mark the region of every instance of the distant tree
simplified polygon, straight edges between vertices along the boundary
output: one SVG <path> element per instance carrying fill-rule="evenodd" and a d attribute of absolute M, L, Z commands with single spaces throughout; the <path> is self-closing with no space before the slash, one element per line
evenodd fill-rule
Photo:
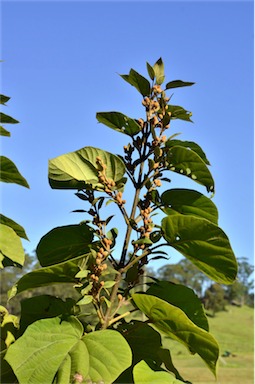
<path fill-rule="evenodd" d="M 251 305 L 253 301 L 251 298 L 251 295 L 254 287 L 254 283 L 251 277 L 254 271 L 254 266 L 249 263 L 247 258 L 243 257 L 243 258 L 238 259 L 238 270 L 237 281 L 233 285 L 225 287 L 225 296 L 229 303 L 235 301 L 242 305 L 246 304 Z"/>
<path fill-rule="evenodd" d="M 171 282 L 185 285 L 194 290 L 199 297 L 203 297 L 202 296 L 206 282 L 207 283 L 211 280 L 205 276 L 201 271 L 196 268 L 196 266 L 187 259 L 183 259 L 176 264 L 168 264 L 160 268 L 157 273 L 157 277 L 162 280 L 172 281 Z"/>
<path fill-rule="evenodd" d="M 208 310 L 212 311 L 212 315 L 215 316 L 216 313 L 220 311 L 225 310 L 225 307 L 227 303 L 225 299 L 225 292 L 223 287 L 219 284 L 214 283 L 205 291 L 204 300 L 203 298 L 204 305 L 206 310 Z"/>

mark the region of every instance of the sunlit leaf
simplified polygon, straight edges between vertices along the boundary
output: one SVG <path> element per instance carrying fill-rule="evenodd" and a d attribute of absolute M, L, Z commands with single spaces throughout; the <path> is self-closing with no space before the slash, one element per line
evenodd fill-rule
<path fill-rule="evenodd" d="M 23 266 L 25 259 L 25 255 L 21 240 L 20 238 L 11 227 L 0 223 L 0 268 L 11 266 Z"/>
<path fill-rule="evenodd" d="M 12 228 L 18 236 L 23 238 L 27 240 L 28 240 L 28 238 L 24 229 L 24 228 L 17 223 L 11 219 L 7 217 L 2 214 L 0 214 L 0 223 L 8 226 Z"/>
<path fill-rule="evenodd" d="M 98 158 L 101 158 L 102 163 L 106 165 L 105 174 L 107 179 L 115 183 L 111 189 L 113 190 L 123 188 L 126 180 L 123 176 L 125 173 L 125 166 L 122 160 L 118 156 L 94 147 L 85 147 L 79 150 L 57 157 L 49 161 L 49 181 L 52 188 L 59 189 L 76 189 L 93 188 L 101 190 L 104 190 L 104 185 L 99 181 L 98 173 L 100 168 L 98 164 Z"/>
<path fill-rule="evenodd" d="M 166 384 L 183 384 L 183 381 L 176 379 L 169 373 L 165 371 L 153 371 L 148 365 L 145 361 L 140 361 L 134 368 L 133 374 L 134 376 L 134 384 Z"/>
<path fill-rule="evenodd" d="M 21 175 L 16 166 L 11 160 L 4 156 L 0 156 L 0 181 L 2 181 L 8 183 L 15 183 L 22 186 L 29 188 L 29 186 L 25 178 Z"/>
<path fill-rule="evenodd" d="M 100 331 L 92 332 L 84 336 L 82 340 L 85 344 L 89 353 L 89 372 L 86 378 L 89 381 L 99 383 L 100 381 L 106 384 L 110 384 L 126 369 L 132 364 L 132 354 L 129 346 L 127 342 L 119 332 L 112 330 L 107 330 L 105 331 Z"/>
<path fill-rule="evenodd" d="M 79 256 L 84 255 L 89 252 L 89 246 L 93 239 L 93 229 L 84 223 L 76 225 L 70 225 L 59 227 L 53 229 L 43 236 L 37 246 L 36 251 L 37 256 L 39 261 L 42 266 L 47 266 L 56 264 Z"/>
<path fill-rule="evenodd" d="M 72 260 L 57 264 L 52 266 L 48 266 L 43 268 L 36 269 L 28 273 L 21 277 L 15 285 L 10 292 L 9 297 L 11 297 L 24 291 L 40 287 L 48 286 L 53 284 L 64 283 L 77 283 L 77 278 L 75 277 L 79 270 L 78 262 L 83 256 Z"/>
<path fill-rule="evenodd" d="M 203 329 L 196 326 L 187 316 L 182 310 L 157 297 L 145 294 L 138 294 L 134 293 L 132 297 L 137 307 L 147 316 L 154 326 L 157 329 L 161 332 L 182 343 L 193 353 L 197 353 L 205 362 L 213 373 L 216 374 L 216 366 L 219 355 L 219 347 L 212 335 Z"/>
<path fill-rule="evenodd" d="M 201 147 L 196 143 L 191 141 L 186 141 L 169 139 L 166 142 L 166 147 L 181 146 L 192 150 L 198 154 L 205 163 L 205 164 L 210 165 L 210 163 Z"/>
<path fill-rule="evenodd" d="M 207 220 L 193 216 L 179 215 L 172 215 L 162 219 L 162 226 L 163 236 L 167 242 L 184 256 L 194 263 L 197 267 L 212 279 L 219 283 L 226 284 L 234 283 L 237 273 L 237 263 L 228 238 L 221 228 Z"/>
<path fill-rule="evenodd" d="M 96 115 L 97 120 L 101 123 L 102 123 L 111 128 L 119 132 L 126 134 L 130 136 L 133 136 L 140 132 L 141 128 L 139 124 L 134 120 L 119 112 L 98 112 Z"/>
<path fill-rule="evenodd" d="M 210 172 L 208 168 L 204 162 L 201 158 L 197 153 L 190 149 L 183 147 L 179 146 L 175 146 L 170 148 L 167 154 L 168 168 L 170 170 L 186 176 L 190 178 L 196 182 L 205 186 L 208 192 L 214 192 L 214 181 Z"/>
<path fill-rule="evenodd" d="M 164 71 L 164 62 L 163 64 L 162 58 L 159 58 L 155 64 L 153 66 L 154 73 L 156 78 L 156 84 L 161 85 L 163 82 L 165 78 Z"/>
<path fill-rule="evenodd" d="M 175 214 L 192 215 L 197 217 L 204 218 L 208 220 L 217 225 L 218 223 L 218 212 L 217 208 L 210 198 L 208 198 L 202 194 L 194 190 L 184 189 L 180 189 L 171 189 L 164 192 L 161 196 L 161 200 L 164 207 L 161 209 L 168 215 Z"/>

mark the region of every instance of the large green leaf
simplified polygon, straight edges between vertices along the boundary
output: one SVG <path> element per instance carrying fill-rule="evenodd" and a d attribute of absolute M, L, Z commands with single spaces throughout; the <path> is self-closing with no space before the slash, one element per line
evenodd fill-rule
<path fill-rule="evenodd" d="M 29 186 L 25 178 L 21 175 L 16 166 L 11 160 L 4 156 L 0 156 L 0 181 L 2 181 L 8 183 L 15 183 L 25 187 L 29 188 Z"/>
<path fill-rule="evenodd" d="M 172 375 L 165 371 L 153 371 L 148 365 L 145 361 L 141 361 L 135 366 L 133 371 L 134 379 L 134 384 L 183 384 L 183 381 L 176 379 Z"/>
<path fill-rule="evenodd" d="M 181 80 L 174 80 L 176 81 L 171 81 L 166 84 L 165 89 L 169 89 L 181 87 L 190 86 L 196 84 L 193 82 L 185 82 Z"/>
<path fill-rule="evenodd" d="M 216 374 L 216 366 L 219 354 L 219 347 L 212 335 L 203 329 L 196 326 L 187 316 L 182 310 L 157 297 L 145 294 L 133 294 L 132 297 L 136 305 L 149 319 L 155 327 L 158 330 L 183 344 L 193 353 L 197 353 L 205 362 L 213 373 Z"/>
<path fill-rule="evenodd" d="M 25 255 L 21 240 L 19 236 L 15 232 L 12 228 L 3 224 L 0 224 L 0 268 L 8 266 L 23 266 L 25 259 Z"/>
<path fill-rule="evenodd" d="M 75 317 L 71 317 L 63 319 L 57 317 L 39 320 L 31 324 L 20 338 L 13 344 L 9 348 L 6 355 L 6 360 L 11 366 L 18 379 L 20 384 L 38 384 L 53 383 L 60 384 L 78 382 L 104 382 L 104 384 L 111 384 L 119 375 L 124 370 L 131 364 L 132 358 L 131 352 L 127 342 L 117 331 L 108 330 L 93 332 L 83 336 L 83 326 Z"/>
<path fill-rule="evenodd" d="M 102 382 L 105 384 L 110 384 L 125 370 L 132 364 L 132 354 L 129 346 L 127 342 L 119 332 L 112 330 L 107 330 L 105 331 L 100 331 L 92 332 L 83 337 L 82 339 L 86 346 L 89 352 L 89 373 L 87 379 L 89 381 L 98 383 Z"/>
<path fill-rule="evenodd" d="M 5 358 L 12 368 L 19 381 L 20 384 L 43 384 L 52 382 L 57 371 L 63 361 L 74 346 L 75 346 L 82 336 L 83 328 L 81 324 L 77 319 L 73 317 L 63 321 L 58 317 L 56 318 L 44 319 L 37 321 L 30 325 L 22 336 L 13 344 L 9 348 L 6 354 Z M 88 353 L 85 357 L 83 366 L 86 370 L 85 375 L 88 371 Z"/>
<path fill-rule="evenodd" d="M 184 141 L 180 140 L 168 139 L 165 145 L 170 148 L 171 147 L 175 146 L 179 146 L 190 149 L 197 153 L 201 158 L 207 165 L 210 165 L 210 163 L 201 147 L 196 143 L 191 141 Z"/>
<path fill-rule="evenodd" d="M 98 173 L 98 169 L 97 158 L 100 158 L 102 162 L 106 165 L 105 173 L 107 178 L 114 181 L 116 185 L 111 188 L 114 189 L 121 189 L 127 180 L 123 176 L 125 173 L 125 166 L 122 160 L 118 156 L 94 147 L 85 147 L 77 151 L 62 155 L 49 161 L 49 181 L 52 188 L 59 189 L 82 189 L 87 187 L 91 187 L 96 189 L 103 190 L 104 188 L 103 184 L 99 182 Z"/>
<path fill-rule="evenodd" d="M 179 284 L 175 284 L 167 281 L 158 281 L 149 287 L 146 294 L 155 296 L 181 309 L 188 316 L 191 321 L 199 327 L 209 331 L 208 322 L 202 306 L 201 301 L 194 292 L 193 290 L 185 286 Z"/>
<path fill-rule="evenodd" d="M 177 215 L 172 215 L 162 219 L 162 229 L 164 238 L 169 244 L 195 264 L 198 268 L 215 281 L 224 284 L 230 284 L 235 280 L 237 272 L 237 263 L 227 235 L 216 225 L 204 219 L 193 216 Z"/>
<path fill-rule="evenodd" d="M 78 261 L 83 258 L 83 256 L 72 260 L 63 262 L 56 265 L 46 267 L 38 269 L 28 273 L 21 277 L 11 290 L 9 296 L 11 298 L 16 295 L 24 291 L 36 288 L 55 284 L 64 283 L 77 283 L 75 276 L 80 270 L 78 266 Z"/>
<path fill-rule="evenodd" d="M 15 124 L 19 123 L 19 121 L 13 118 L 12 117 L 1 112 L 0 113 L 0 122 L 4 124 Z"/>
<path fill-rule="evenodd" d="M 208 192 L 214 192 L 214 181 L 210 172 L 208 168 L 205 163 L 197 153 L 190 149 L 180 146 L 175 146 L 170 148 L 167 154 L 168 168 L 170 170 L 186 176 L 190 178 L 200 184 L 204 185 Z"/>
<path fill-rule="evenodd" d="M 48 266 L 63 262 L 77 257 L 85 254 L 89 252 L 89 246 L 93 239 L 93 229 L 84 223 L 80 223 L 82 224 L 64 226 L 55 228 L 42 237 L 36 248 L 36 253 L 39 261 L 42 266 Z"/>
<path fill-rule="evenodd" d="M 133 86 L 144 96 L 149 96 L 151 91 L 150 85 L 149 81 L 137 72 L 135 70 L 131 69 L 128 75 L 120 75 L 123 79 Z"/>
<path fill-rule="evenodd" d="M 96 115 L 97 120 L 101 123 L 102 123 L 111 128 L 119 132 L 126 134 L 130 136 L 133 136 L 140 132 L 141 128 L 140 126 L 134 119 L 130 118 L 123 114 L 119 112 L 98 112 Z"/>
<path fill-rule="evenodd" d="M 204 218 L 208 220 L 217 225 L 218 223 L 218 212 L 217 208 L 210 198 L 208 198 L 202 194 L 194 190 L 184 189 L 171 189 L 164 192 L 161 196 L 161 200 L 164 207 L 161 209 L 168 215 L 179 214 L 188 215 L 192 215 L 197 217 Z"/>
<path fill-rule="evenodd" d="M 0 214 L 0 223 L 10 227 L 13 229 L 18 236 L 23 238 L 27 240 L 28 240 L 28 238 L 24 229 L 24 228 L 17 223 L 13 220 L 7 217 L 2 214 Z"/>

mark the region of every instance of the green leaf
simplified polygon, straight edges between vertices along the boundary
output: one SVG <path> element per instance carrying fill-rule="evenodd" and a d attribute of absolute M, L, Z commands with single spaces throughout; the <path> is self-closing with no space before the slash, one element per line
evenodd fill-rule
<path fill-rule="evenodd" d="M 198 154 L 201 158 L 207 165 L 210 165 L 210 163 L 201 147 L 196 143 L 191 141 L 186 141 L 178 140 L 168 139 L 165 145 L 166 145 L 166 147 L 181 146 L 192 150 Z"/>
<path fill-rule="evenodd" d="M 162 221 L 162 226 L 163 236 L 167 242 L 184 256 L 188 258 L 194 265 L 215 281 L 222 284 L 229 284 L 234 282 L 237 274 L 237 263 L 228 238 L 224 232 L 217 226 L 207 220 L 193 216 L 176 215 L 166 217 Z"/>
<path fill-rule="evenodd" d="M 23 238 L 27 240 L 29 240 L 23 227 L 21 226 L 17 223 L 11 219 L 7 217 L 2 214 L 0 214 L 0 223 L 10 227 L 13 229 L 18 236 Z"/>
<path fill-rule="evenodd" d="M 3 136 L 10 137 L 11 136 L 10 132 L 5 129 L 4 127 L 0 126 L 0 135 Z"/>
<path fill-rule="evenodd" d="M 157 281 L 147 290 L 146 294 L 155 296 L 181 309 L 188 316 L 191 321 L 199 327 L 209 331 L 208 321 L 202 306 L 201 301 L 194 292 L 193 290 L 185 286 L 179 284 L 175 284 L 167 281 Z"/>
<path fill-rule="evenodd" d="M 166 90 L 169 89 L 181 87 L 190 86 L 196 84 L 193 82 L 185 82 L 181 80 L 174 80 L 176 81 L 171 81 L 166 84 L 165 88 Z"/>
<path fill-rule="evenodd" d="M 28 326 L 34 322 L 44 318 L 50 318 L 55 317 L 61 315 L 72 315 L 72 309 L 75 304 L 75 300 L 68 298 L 64 301 L 58 297 L 47 295 L 41 295 L 24 299 L 20 301 L 21 308 L 20 323 L 20 327 L 19 334 L 22 334 Z"/>
<path fill-rule="evenodd" d="M 82 255 L 81 257 L 55 265 L 37 269 L 22 276 L 15 285 L 10 292 L 9 297 L 10 298 L 24 291 L 35 288 L 42 287 L 59 283 L 77 283 L 76 275 L 79 270 L 78 261 L 84 257 Z"/>
<path fill-rule="evenodd" d="M 168 105 L 168 107 L 167 112 L 171 112 L 171 119 L 180 119 L 186 121 L 192 122 L 193 121 L 189 118 L 192 116 L 192 113 L 184 109 L 183 107 L 175 105 Z"/>
<path fill-rule="evenodd" d="M 164 192 L 161 196 L 161 200 L 164 207 L 162 209 L 167 215 L 178 214 L 188 215 L 192 215 L 197 217 L 206 219 L 217 225 L 218 223 L 218 212 L 217 208 L 210 198 L 208 198 L 202 194 L 194 190 L 184 189 L 180 189 L 171 189 Z"/>
<path fill-rule="evenodd" d="M 128 75 L 120 75 L 123 79 L 133 86 L 144 96 L 149 96 L 151 91 L 150 85 L 149 81 L 137 72 L 135 70 L 131 69 Z"/>
<path fill-rule="evenodd" d="M 148 365 L 145 361 L 140 361 L 134 368 L 133 374 L 134 376 L 134 384 L 180 384 L 178 383 L 183 384 L 183 383 L 184 382 L 174 378 L 172 375 L 165 371 L 153 371 Z"/>
<path fill-rule="evenodd" d="M 42 266 L 48 266 L 63 262 L 79 256 L 87 254 L 89 251 L 89 246 L 93 239 L 93 229 L 84 223 L 76 225 L 71 225 L 59 227 L 53 229 L 43 236 L 37 246 L 36 251 L 37 256 L 39 261 Z"/>
<path fill-rule="evenodd" d="M 5 105 L 10 99 L 10 97 L 0 94 L 0 104 Z"/>
<path fill-rule="evenodd" d="M 113 180 L 116 184 L 112 188 L 112 190 L 123 188 L 126 180 L 123 176 L 125 173 L 125 166 L 122 160 L 117 156 L 97 148 L 91 147 L 85 147 L 77 151 L 62 155 L 49 161 L 49 181 L 52 188 L 59 189 L 78 189 L 91 188 L 101 190 L 105 189 L 103 185 L 99 180 L 98 175 L 98 169 L 97 158 L 99 157 L 106 166 L 105 174 L 107 179 Z"/>
<path fill-rule="evenodd" d="M 107 288 L 111 288 L 117 283 L 114 281 L 105 281 L 104 286 L 102 287 L 109 289 Z"/>
<path fill-rule="evenodd" d="M 185 345 L 189 349 L 191 353 L 198 353 L 208 366 L 212 372 L 216 375 L 216 366 L 219 354 L 219 348 L 217 343 L 211 334 L 195 325 L 186 315 L 182 310 L 157 297 L 145 294 L 133 294 L 132 297 L 136 305 L 149 319 L 157 329 L 173 339 L 178 341 Z"/>
<path fill-rule="evenodd" d="M 4 124 L 15 124 L 19 123 L 19 121 L 13 118 L 12 117 L 1 112 L 0 113 L 0 122 Z"/>
<path fill-rule="evenodd" d="M 111 128 L 117 131 L 128 135 L 132 137 L 141 131 L 141 127 L 140 126 L 134 119 L 130 118 L 123 114 L 119 112 L 98 112 L 96 115 L 97 120 L 101 123 L 102 123 Z"/>
<path fill-rule="evenodd" d="M 20 384 L 35 384 L 52 383 L 55 375 L 61 364 L 69 352 L 76 344 L 81 337 L 83 332 L 83 328 L 80 322 L 73 317 L 66 321 L 62 321 L 58 318 L 43 319 L 35 322 L 28 327 L 23 335 L 13 344 L 9 347 L 5 358 L 12 368 L 19 381 Z M 83 367 L 86 367 L 88 372 L 88 359 L 84 358 Z"/>
<path fill-rule="evenodd" d="M 161 85 L 164 81 L 165 77 L 164 72 L 164 64 L 161 58 L 160 57 L 154 65 L 153 68 L 155 74 L 156 80 L 156 84 Z"/>
<path fill-rule="evenodd" d="M 8 183 L 15 183 L 25 187 L 29 188 L 29 186 L 26 180 L 20 173 L 15 165 L 11 160 L 4 156 L 0 156 L 0 181 L 2 181 Z"/>
<path fill-rule="evenodd" d="M 89 304 L 93 301 L 93 297 L 90 295 L 86 295 L 75 304 L 80 305 L 85 305 Z"/>
<path fill-rule="evenodd" d="M 205 163 L 197 153 L 190 149 L 179 146 L 175 146 L 170 148 L 167 154 L 168 168 L 170 170 L 186 176 L 190 178 L 196 182 L 205 186 L 208 192 L 214 192 L 214 181 L 210 172 Z"/>
<path fill-rule="evenodd" d="M 89 353 L 89 373 L 86 379 L 89 381 L 99 383 L 100 381 L 106 384 L 110 384 L 126 369 L 132 364 L 132 354 L 129 346 L 127 342 L 119 332 L 112 330 L 100 331 L 92 332 L 84 336 L 82 340 L 85 344 Z"/>
<path fill-rule="evenodd" d="M 0 224 L 0 268 L 8 266 L 23 266 L 25 259 L 25 255 L 21 240 L 19 236 L 15 232 L 12 228 L 3 224 Z"/>
<path fill-rule="evenodd" d="M 147 64 L 147 70 L 150 77 L 150 79 L 154 81 L 155 75 L 155 73 L 153 68 L 147 61 L 146 66 Z"/>

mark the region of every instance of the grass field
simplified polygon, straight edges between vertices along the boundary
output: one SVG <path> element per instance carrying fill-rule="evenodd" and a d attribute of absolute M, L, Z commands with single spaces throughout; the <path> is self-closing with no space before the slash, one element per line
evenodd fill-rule
<path fill-rule="evenodd" d="M 211 332 L 218 342 L 220 347 L 220 356 L 226 351 L 232 352 L 229 357 L 221 357 L 219 362 L 218 371 L 218 376 L 217 381 L 201 359 L 198 355 L 193 356 L 189 354 L 185 347 L 174 341 L 167 339 L 164 340 L 164 345 L 171 349 L 172 357 L 174 364 L 185 380 L 189 380 L 194 384 L 254 384 L 254 309 L 245 306 L 240 308 L 232 306 L 228 306 L 226 312 L 217 313 L 214 318 L 208 318 Z"/>

